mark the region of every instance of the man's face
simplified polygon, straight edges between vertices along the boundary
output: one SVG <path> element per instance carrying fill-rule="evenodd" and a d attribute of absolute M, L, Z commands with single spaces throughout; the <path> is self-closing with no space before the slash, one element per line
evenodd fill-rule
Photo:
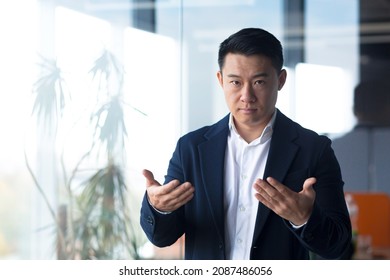
<path fill-rule="evenodd" d="M 284 85 L 286 78 L 286 71 L 282 70 L 279 74 L 273 66 L 271 61 L 268 57 L 260 55 L 245 56 L 240 54 L 235 54 L 229 53 L 225 58 L 225 62 L 222 71 L 217 73 L 218 80 L 223 89 L 228 107 L 233 116 L 235 124 L 238 129 L 258 129 L 262 130 L 268 123 L 275 109 L 275 105 L 277 100 L 278 92 Z"/>

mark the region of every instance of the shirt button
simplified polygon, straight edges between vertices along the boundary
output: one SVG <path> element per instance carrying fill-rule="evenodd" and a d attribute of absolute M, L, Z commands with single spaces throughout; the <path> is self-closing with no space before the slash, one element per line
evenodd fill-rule
<path fill-rule="evenodd" d="M 247 209 L 243 206 L 240 206 L 239 209 L 242 213 L 243 212 Z"/>
<path fill-rule="evenodd" d="M 241 238 L 238 238 L 237 241 L 238 244 L 241 244 L 243 242 Z"/>

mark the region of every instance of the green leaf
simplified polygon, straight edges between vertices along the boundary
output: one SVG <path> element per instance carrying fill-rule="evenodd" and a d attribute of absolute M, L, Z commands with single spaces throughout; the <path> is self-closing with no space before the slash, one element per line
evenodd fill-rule
<path fill-rule="evenodd" d="M 40 68 L 41 75 L 33 85 L 33 93 L 35 97 L 32 114 L 36 116 L 39 123 L 42 123 L 44 128 L 49 130 L 56 129 L 58 120 L 61 116 L 66 104 L 65 105 L 64 82 L 61 70 L 57 65 L 56 60 L 51 60 L 41 56 L 41 63 L 37 63 Z"/>

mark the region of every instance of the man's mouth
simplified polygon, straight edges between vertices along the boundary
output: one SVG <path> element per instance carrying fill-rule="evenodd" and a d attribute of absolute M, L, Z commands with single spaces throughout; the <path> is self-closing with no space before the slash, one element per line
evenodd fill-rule
<path fill-rule="evenodd" d="M 254 108 L 240 108 L 239 110 L 243 112 L 244 113 L 252 113 L 256 111 L 256 109 Z"/>

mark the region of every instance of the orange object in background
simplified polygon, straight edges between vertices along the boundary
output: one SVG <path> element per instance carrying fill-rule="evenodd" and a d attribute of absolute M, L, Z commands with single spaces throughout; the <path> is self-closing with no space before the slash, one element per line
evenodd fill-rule
<path fill-rule="evenodd" d="M 347 192 L 352 195 L 354 200 L 358 207 L 357 227 L 358 235 L 364 235 L 371 236 L 371 243 L 372 247 L 390 248 L 390 197 L 387 193 L 365 192 Z"/>

